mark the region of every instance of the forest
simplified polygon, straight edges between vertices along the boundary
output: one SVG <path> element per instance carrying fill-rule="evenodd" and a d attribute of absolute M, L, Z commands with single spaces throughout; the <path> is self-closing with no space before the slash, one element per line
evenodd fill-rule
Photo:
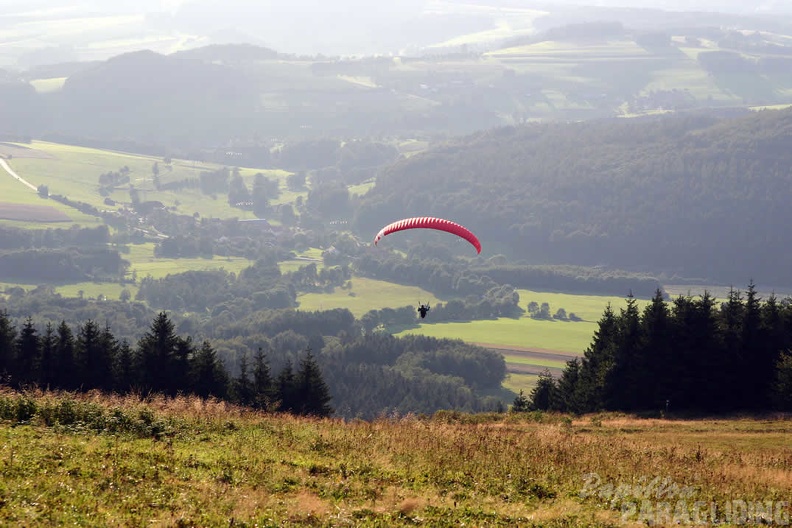
<path fill-rule="evenodd" d="M 504 409 L 499 389 L 507 371 L 501 354 L 456 340 L 410 336 L 398 339 L 384 332 L 365 331 L 348 310 L 312 312 L 289 310 L 259 310 L 233 317 L 227 309 L 208 319 L 195 315 L 172 315 L 151 310 L 141 303 L 64 298 L 43 287 L 31 292 L 18 291 L 9 297 L 6 311 L 0 312 L 0 367 L 4 383 L 16 387 L 36 386 L 67 390 L 98 390 L 139 394 L 153 393 L 210 396 L 261 409 L 368 419 L 386 414 L 431 413 L 444 408 L 470 412 Z M 299 384 L 307 368 L 312 381 L 303 383 L 304 397 L 322 401 L 305 408 L 289 383 Z M 83 321 L 72 325 L 65 321 Z"/>
<path fill-rule="evenodd" d="M 455 219 L 487 241 L 487 251 L 532 264 L 569 264 L 611 267 L 661 276 L 699 277 L 711 283 L 744 283 L 753 277 L 761 277 L 763 283 L 779 286 L 792 284 L 792 240 L 786 226 L 791 220 L 785 198 L 792 182 L 792 149 L 792 109 L 763 111 L 728 118 L 696 113 L 631 120 L 604 120 L 575 123 L 542 123 L 496 129 L 449 141 L 444 145 L 388 166 L 378 177 L 376 186 L 363 197 L 354 217 L 357 229 L 415 215 L 429 215 Z"/>
<path fill-rule="evenodd" d="M 701 297 L 679 296 L 668 304 L 659 292 L 641 312 L 633 298 L 628 298 L 627 306 L 616 313 L 609 306 L 603 313 L 592 341 L 582 357 L 569 361 L 560 378 L 555 380 L 546 372 L 528 398 L 521 394 L 515 401 L 516 410 L 540 409 L 576 413 L 587 413 L 607 410 L 637 413 L 672 413 L 685 415 L 792 410 L 792 302 L 771 296 L 762 300 L 751 282 L 744 293 L 733 288 L 726 299 L 719 301 L 706 292 Z"/>

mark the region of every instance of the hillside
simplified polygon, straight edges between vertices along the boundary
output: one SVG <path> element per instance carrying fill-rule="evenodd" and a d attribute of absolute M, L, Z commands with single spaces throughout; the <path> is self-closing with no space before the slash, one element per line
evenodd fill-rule
<path fill-rule="evenodd" d="M 536 124 L 492 130 L 460 139 L 393 165 L 378 178 L 376 186 L 365 196 L 357 213 L 357 226 L 383 225 L 400 216 L 431 215 L 454 218 L 487 241 L 488 253 L 501 253 L 533 263 L 566 263 L 613 266 L 639 271 L 703 278 L 737 284 L 759 276 L 763 284 L 791 285 L 792 235 L 786 227 L 791 220 L 786 198 L 792 181 L 792 152 L 788 147 L 792 134 L 792 109 L 748 114 L 727 119 L 695 114 L 631 120 L 604 120 L 570 124 Z"/>
<path fill-rule="evenodd" d="M 790 486 L 789 421 L 775 418 L 707 419 L 642 419 L 621 415 L 595 415 L 577 418 L 541 414 L 461 415 L 443 412 L 431 417 L 385 417 L 371 422 L 323 420 L 251 413 L 213 401 L 186 398 L 145 400 L 44 394 L 0 394 L 0 434 L 4 448 L 1 524 L 46 525 L 303 526 L 462 526 L 605 527 L 631 525 L 788 523 Z"/>

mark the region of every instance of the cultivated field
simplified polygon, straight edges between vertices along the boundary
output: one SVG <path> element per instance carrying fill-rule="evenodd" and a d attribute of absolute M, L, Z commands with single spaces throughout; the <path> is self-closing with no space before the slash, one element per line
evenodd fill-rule
<path fill-rule="evenodd" d="M 9 525 L 184 526 L 549 526 L 659 526 L 772 522 L 778 525 L 787 524 L 792 490 L 792 422 L 783 417 L 677 420 L 611 415 L 572 417 L 539 414 L 465 415 L 441 412 L 429 419 L 410 416 L 365 422 L 258 415 L 219 403 L 190 399 L 140 401 L 132 399 L 3 393 L 0 397 L 1 523 Z"/>

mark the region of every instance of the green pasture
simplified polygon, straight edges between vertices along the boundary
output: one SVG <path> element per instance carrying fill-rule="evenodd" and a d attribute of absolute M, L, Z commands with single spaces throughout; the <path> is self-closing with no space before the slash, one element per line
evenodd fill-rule
<path fill-rule="evenodd" d="M 531 392 L 536 385 L 538 381 L 539 376 L 535 374 L 511 373 L 507 373 L 506 377 L 502 385 L 506 389 L 518 394 L 521 390 L 525 396 L 529 396 Z"/>
<path fill-rule="evenodd" d="M 399 308 L 405 306 L 416 306 L 420 301 L 435 304 L 440 301 L 432 294 L 420 288 L 411 286 L 404 286 L 378 280 L 359 277 L 353 277 L 351 281 L 352 285 L 351 289 L 336 288 L 332 294 L 309 293 L 298 296 L 299 308 L 306 311 L 327 310 L 338 308 L 347 308 L 358 318 L 371 310 L 386 308 Z"/>
<path fill-rule="evenodd" d="M 467 322 L 428 323 L 416 323 L 415 327 L 395 334 L 398 336 L 412 334 L 423 335 L 439 338 L 461 339 L 464 341 L 473 343 L 546 349 L 564 352 L 582 353 L 589 344 L 597 328 L 597 324 L 592 322 L 567 322 L 531 319 L 526 316 L 519 319 L 503 318 L 492 320 L 479 320 Z"/>
<path fill-rule="evenodd" d="M 207 196 L 198 189 L 169 190 L 157 191 L 153 183 L 153 167 L 156 162 L 159 169 L 159 178 L 163 184 L 188 178 L 198 178 L 203 171 L 215 170 L 223 166 L 219 164 L 177 159 L 166 165 L 161 158 L 149 156 L 37 141 L 27 146 L 39 152 L 40 157 L 13 158 L 13 166 L 16 172 L 34 185 L 47 184 L 51 194 L 62 194 L 72 199 L 89 203 L 101 209 L 106 208 L 103 197 L 98 193 L 98 181 L 100 174 L 118 170 L 126 165 L 130 171 L 130 184 L 134 186 L 143 201 L 157 200 L 183 214 L 192 214 L 196 212 L 205 217 L 230 218 L 255 218 L 252 212 L 233 208 L 228 205 L 226 195 Z M 261 173 L 280 182 L 283 195 L 272 203 L 283 203 L 293 201 L 299 194 L 286 189 L 287 171 L 250 168 L 240 168 L 240 174 L 251 189 L 256 173 Z M 125 203 L 130 202 L 129 185 L 124 185 L 109 196 L 118 202 Z"/>
<path fill-rule="evenodd" d="M 558 369 L 562 369 L 566 366 L 566 361 L 553 360 L 527 357 L 523 355 L 504 353 L 503 356 L 508 364 L 523 365 L 536 366 Z"/>
<path fill-rule="evenodd" d="M 26 205 L 44 205 L 52 207 L 67 214 L 73 222 L 85 225 L 94 225 L 102 222 L 98 218 L 84 214 L 72 208 L 58 202 L 40 197 L 38 193 L 14 178 L 3 169 L 0 169 L 0 202 L 12 203 Z M 50 227 L 69 227 L 69 222 L 26 222 L 6 220 L 0 220 L 1 222 L 16 226 L 33 228 Z M 9 165 L 20 177 L 25 178 L 24 174 L 17 170 L 24 158 L 15 158 L 7 161 Z"/>
<path fill-rule="evenodd" d="M 103 295 L 109 300 L 119 300 L 122 292 L 125 289 L 129 291 L 131 295 L 131 299 L 134 299 L 138 290 L 138 286 L 131 284 L 126 284 L 103 282 L 81 282 L 59 285 L 55 286 L 55 291 L 64 297 L 82 297 L 90 299 L 98 299 Z"/>
<path fill-rule="evenodd" d="M 180 258 L 176 259 L 166 258 L 155 258 L 154 253 L 154 243 L 148 243 L 128 246 L 128 253 L 122 252 L 121 257 L 131 262 L 127 276 L 131 276 L 133 272 L 137 273 L 138 280 L 150 276 L 156 279 L 165 277 L 170 274 L 176 274 L 188 271 L 215 270 L 220 269 L 237 274 L 242 270 L 252 265 L 253 261 L 240 257 L 221 257 L 216 255 L 212 258 Z"/>

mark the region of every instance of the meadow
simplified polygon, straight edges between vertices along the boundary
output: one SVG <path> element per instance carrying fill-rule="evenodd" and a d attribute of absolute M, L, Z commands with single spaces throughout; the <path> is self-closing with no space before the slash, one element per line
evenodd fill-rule
<path fill-rule="evenodd" d="M 779 525 L 788 522 L 792 477 L 791 421 L 783 417 L 741 417 L 712 419 L 644 418 L 615 414 L 574 417 L 539 413 L 468 415 L 441 411 L 432 417 L 394 416 L 368 422 L 258 414 L 215 401 L 192 398 L 166 399 L 35 393 L 17 394 L 6 391 L 0 394 L 0 525 L 166 526 L 492 526 L 603 527 L 771 521 Z"/>
<path fill-rule="evenodd" d="M 181 214 L 193 214 L 197 212 L 204 217 L 252 219 L 257 217 L 251 212 L 229 206 L 225 195 L 205 195 L 199 189 L 157 190 L 153 182 L 154 163 L 158 166 L 161 183 L 198 178 L 201 172 L 217 170 L 224 165 L 188 160 L 174 159 L 168 164 L 158 157 L 38 141 L 34 141 L 27 145 L 38 156 L 16 157 L 10 162 L 16 172 L 34 185 L 47 185 L 51 194 L 62 194 L 71 199 L 88 203 L 100 209 L 108 208 L 98 190 L 98 180 L 101 173 L 116 172 L 123 167 L 129 168 L 130 183 L 137 189 L 142 201 L 157 200 Z M 288 203 L 307 193 L 290 191 L 286 185 L 286 177 L 290 174 L 286 171 L 240 167 L 239 172 L 250 190 L 256 173 L 260 173 L 279 182 L 282 195 L 273 204 Z M 129 185 L 124 185 L 115 189 L 108 197 L 123 204 L 130 202 Z"/>

